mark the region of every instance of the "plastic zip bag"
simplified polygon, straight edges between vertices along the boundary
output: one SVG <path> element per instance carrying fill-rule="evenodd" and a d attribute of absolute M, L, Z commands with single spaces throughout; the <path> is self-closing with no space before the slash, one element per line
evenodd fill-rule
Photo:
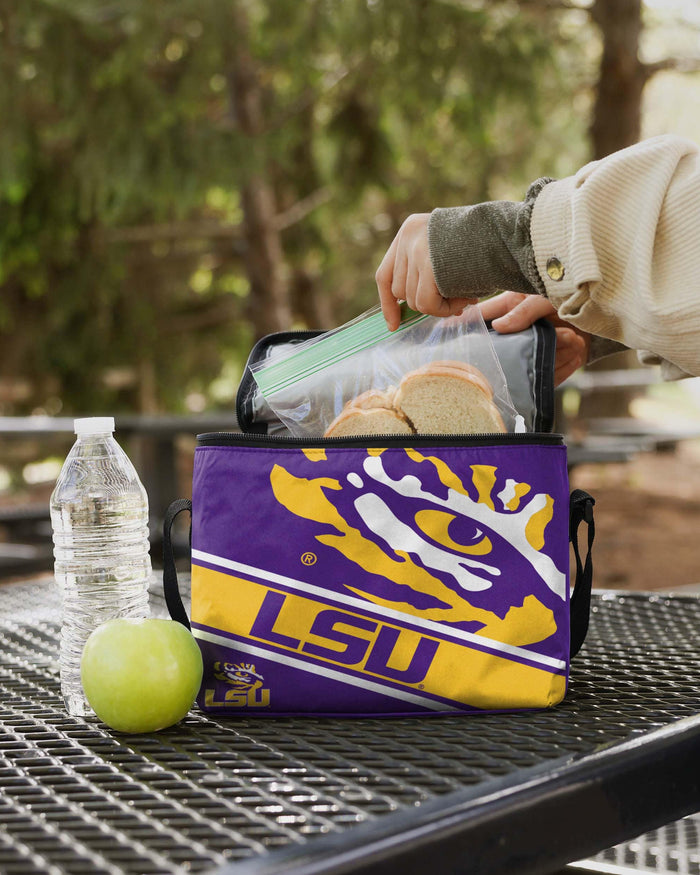
<path fill-rule="evenodd" d="M 251 365 L 251 371 L 261 393 L 270 407 L 295 437 L 318 437 L 324 435 L 344 411 L 370 394 L 370 406 L 376 402 L 376 393 L 386 393 L 386 398 L 394 398 L 396 390 L 406 385 L 406 378 L 431 366 L 440 372 L 460 367 L 470 371 L 477 368 L 476 380 L 486 380 L 503 426 L 488 431 L 520 431 L 525 429 L 512 403 L 504 374 L 479 308 L 469 305 L 460 316 L 441 318 L 415 313 L 403 305 L 401 322 L 397 331 L 389 332 L 380 308 L 374 307 L 344 325 L 296 346 L 284 355 Z M 426 431 L 423 427 L 420 433 L 439 433 L 445 430 L 437 426 Z"/>

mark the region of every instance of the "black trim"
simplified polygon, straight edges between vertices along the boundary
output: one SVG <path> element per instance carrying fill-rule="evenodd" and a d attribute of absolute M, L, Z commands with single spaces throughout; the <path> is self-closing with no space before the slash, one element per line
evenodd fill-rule
<path fill-rule="evenodd" d="M 280 447 L 299 447 L 310 448 L 343 447 L 379 448 L 388 447 L 492 446 L 523 445 L 549 445 L 560 446 L 565 443 L 561 434 L 524 432 L 518 433 L 475 434 L 457 435 L 448 434 L 424 435 L 373 435 L 319 438 L 292 437 L 287 435 L 276 435 L 227 432 L 212 432 L 197 435 L 197 447 L 215 446 Z"/>
<path fill-rule="evenodd" d="M 556 332 L 553 325 L 547 319 L 541 319 L 533 324 L 536 334 L 535 369 L 535 381 L 534 393 L 536 414 L 534 426 L 534 431 L 552 431 L 555 425 L 555 376 Z"/>
<path fill-rule="evenodd" d="M 422 875 L 433 870 L 445 875 L 545 875 L 559 870 L 562 866 L 694 812 L 700 802 L 700 721 L 691 716 L 649 733 L 641 741 L 637 736 L 579 757 L 566 757 L 492 781 L 489 785 L 477 784 L 347 829 L 242 862 L 227 864 L 216 870 L 217 875 L 394 875 Z"/>

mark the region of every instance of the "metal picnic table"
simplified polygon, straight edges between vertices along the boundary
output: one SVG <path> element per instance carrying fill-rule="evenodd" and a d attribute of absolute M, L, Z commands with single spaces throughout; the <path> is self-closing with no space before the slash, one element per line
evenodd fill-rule
<path fill-rule="evenodd" d="M 595 591 L 587 643 L 574 661 L 568 698 L 552 711 L 496 715 L 390 719 L 267 718 L 212 719 L 194 709 L 177 727 L 150 735 L 121 735 L 97 721 L 67 716 L 60 699 L 57 662 L 60 602 L 50 576 L 0 587 L 0 872 L 4 875 L 107 873 L 111 875 L 202 872 L 248 875 L 344 873 L 550 873 L 573 861 L 700 810 L 700 597 Z M 155 614 L 165 609 L 155 580 L 151 599 Z"/>

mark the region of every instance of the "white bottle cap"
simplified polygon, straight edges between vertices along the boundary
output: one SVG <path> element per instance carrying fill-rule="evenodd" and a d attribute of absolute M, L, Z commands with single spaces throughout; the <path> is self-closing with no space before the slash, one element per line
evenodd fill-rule
<path fill-rule="evenodd" d="M 88 418 L 74 419 L 74 431 L 76 435 L 81 436 L 104 434 L 109 433 L 113 433 L 115 429 L 115 422 L 114 417 L 92 417 Z"/>

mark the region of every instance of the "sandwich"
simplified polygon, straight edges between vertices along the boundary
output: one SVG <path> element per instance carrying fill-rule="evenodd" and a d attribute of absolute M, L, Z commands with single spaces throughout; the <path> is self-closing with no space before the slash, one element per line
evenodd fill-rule
<path fill-rule="evenodd" d="M 434 361 L 406 374 L 397 387 L 390 387 L 385 390 L 369 390 L 350 400 L 324 433 L 325 437 L 368 435 L 504 433 L 506 429 L 500 414 L 493 400 L 493 391 L 483 373 L 473 366 L 457 361 Z"/>

